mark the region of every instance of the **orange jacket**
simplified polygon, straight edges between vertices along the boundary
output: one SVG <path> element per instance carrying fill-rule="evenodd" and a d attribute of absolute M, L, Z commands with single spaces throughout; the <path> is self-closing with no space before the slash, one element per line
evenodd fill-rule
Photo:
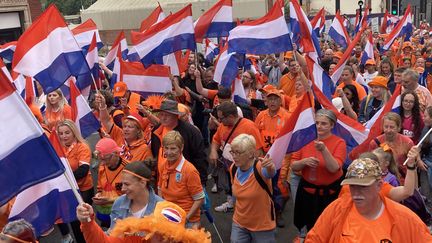
<path fill-rule="evenodd" d="M 400 204 L 380 195 L 381 198 L 390 217 L 390 221 L 392 222 L 391 233 L 390 233 L 392 242 L 432 242 L 432 237 L 428 229 L 418 216 L 409 209 Z M 342 236 L 342 228 L 352 207 L 354 206 L 351 197 L 346 196 L 337 199 L 326 208 L 318 219 L 314 226 L 308 234 L 305 243 L 333 242 L 332 243 L 344 242 Z"/>

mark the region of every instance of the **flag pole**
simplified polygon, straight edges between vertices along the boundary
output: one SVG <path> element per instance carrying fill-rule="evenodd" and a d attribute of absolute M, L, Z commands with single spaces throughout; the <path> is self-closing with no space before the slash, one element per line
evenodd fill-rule
<path fill-rule="evenodd" d="M 418 143 L 416 146 L 420 146 L 432 131 L 432 126 L 428 131 Z M 409 159 L 407 158 L 403 164 L 404 165 L 406 165 Z"/>

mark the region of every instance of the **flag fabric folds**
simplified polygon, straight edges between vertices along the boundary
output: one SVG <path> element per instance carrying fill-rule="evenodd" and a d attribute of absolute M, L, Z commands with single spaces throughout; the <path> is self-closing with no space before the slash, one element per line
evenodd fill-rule
<path fill-rule="evenodd" d="M 366 44 L 364 48 L 364 50 L 361 57 L 361 62 L 359 62 L 363 65 L 365 65 L 366 61 L 370 59 L 371 59 L 375 61 L 374 52 L 374 48 L 373 44 L 372 33 L 369 33 L 369 35 L 367 39 Z"/>
<path fill-rule="evenodd" d="M 202 42 L 205 37 L 210 38 L 216 38 L 228 36 L 229 31 L 233 28 L 232 4 L 232 0 L 220 0 L 197 19 L 194 24 L 196 42 Z"/>
<path fill-rule="evenodd" d="M 411 36 L 413 28 L 412 25 L 412 21 L 411 6 L 409 3 L 408 6 L 406 10 L 404 15 L 397 25 L 394 28 L 385 40 L 382 47 L 382 50 L 386 51 L 387 50 L 391 47 L 393 43 L 398 37 L 405 36 L 405 40 L 409 40 Z"/>
<path fill-rule="evenodd" d="M 71 76 L 77 76 L 81 74 L 88 73 L 89 69 L 85 58 L 67 25 L 55 5 L 50 5 L 46 11 L 28 28 L 18 40 L 13 59 L 13 70 L 24 75 L 32 77 L 39 81 L 45 93 L 50 93 L 58 88 Z"/>
<path fill-rule="evenodd" d="M 212 42 L 208 39 L 206 39 L 205 42 L 205 51 L 204 56 L 207 61 L 212 62 L 216 55 L 217 56 L 219 53 L 219 48 L 216 44 Z"/>
<path fill-rule="evenodd" d="M 320 35 L 325 28 L 325 11 L 324 7 L 320 9 L 320 10 L 314 17 L 310 22 L 314 32 L 315 32 L 317 36 L 321 36 Z"/>
<path fill-rule="evenodd" d="M 333 81 L 330 77 L 323 69 L 323 68 L 310 57 L 306 55 L 306 60 L 308 68 L 312 82 L 316 85 L 327 98 L 327 99 L 331 100 L 334 93 L 335 93 L 336 87 L 336 82 Z"/>
<path fill-rule="evenodd" d="M 96 34 L 94 34 L 91 42 L 90 46 L 86 55 L 86 60 L 89 66 L 90 70 L 90 72 L 86 74 L 76 77 L 76 85 L 84 97 L 88 98 L 90 93 L 91 86 L 93 83 L 93 79 L 96 83 L 99 79 L 99 72 L 100 70 L 99 65 L 99 61 L 97 45 L 96 40 Z"/>
<path fill-rule="evenodd" d="M 59 159 L 44 133 L 41 127 L 23 100 L 15 90 L 12 84 L 1 71 L 0 73 L 0 119 L 4 122 L 0 128 L 0 170 L 2 174 L 0 178 L 0 205 L 3 205 L 15 196 L 20 192 L 36 184 L 55 177 L 63 173 L 64 169 Z"/>
<path fill-rule="evenodd" d="M 152 26 L 157 23 L 161 22 L 165 17 L 165 15 L 160 5 L 158 5 L 158 7 L 145 19 L 141 22 L 140 28 L 140 32 L 144 32 Z"/>
<path fill-rule="evenodd" d="M 146 31 L 143 33 L 134 32 L 132 38 L 133 43 L 142 63 L 147 67 L 153 63 L 155 59 L 160 58 L 171 53 L 184 49 L 195 50 L 196 48 L 193 25 L 191 3 L 184 8 L 177 12 L 167 17 L 160 22 L 152 26 Z"/>
<path fill-rule="evenodd" d="M 72 119 L 75 123 L 76 126 L 80 132 L 83 138 L 86 138 L 96 131 L 101 127 L 100 123 L 93 113 L 86 100 L 80 92 L 73 81 L 70 81 L 69 85 L 70 87 L 70 94 Z"/>
<path fill-rule="evenodd" d="M 92 19 L 88 19 L 88 20 L 71 30 L 78 44 L 83 50 L 85 54 L 86 54 L 91 44 L 94 35 L 96 36 L 97 48 L 99 51 L 103 46 L 103 44 L 100 38 L 99 32 L 96 25 Z"/>
<path fill-rule="evenodd" d="M 346 29 L 344 26 L 343 21 L 344 21 L 342 17 L 341 16 L 339 11 L 338 10 L 329 29 L 328 35 L 334 40 L 336 44 L 337 44 L 343 48 L 345 48 L 349 45 L 350 41 L 350 38 Z"/>
<path fill-rule="evenodd" d="M 59 218 L 64 223 L 68 223 L 76 220 L 76 207 L 78 206 L 78 202 L 72 190 L 71 186 L 67 180 L 64 173 L 52 179 L 33 186 L 20 193 L 16 198 L 10 213 L 9 218 L 10 221 L 22 218 L 29 222 L 35 229 L 36 236 L 40 236 L 52 228 Z M 79 189 L 74 178 L 73 173 L 68 163 L 62 150 L 55 131 L 53 131 L 49 138 L 62 163 L 66 170 L 65 173 L 71 178 L 72 186 L 77 190 Z"/>
<path fill-rule="evenodd" d="M 275 140 L 273 144 L 267 154 L 271 157 L 274 163 L 275 163 L 276 169 L 280 169 L 282 165 L 282 162 L 286 154 L 297 151 L 312 141 L 317 138 L 317 133 L 314 116 L 314 110 L 311 104 L 310 95 L 306 93 L 292 114 L 285 122 L 285 126 L 281 130 L 279 136 Z"/>
<path fill-rule="evenodd" d="M 313 32 L 312 26 L 303 10 L 297 0 L 291 0 L 290 3 L 290 25 L 292 33 L 293 34 L 292 39 L 303 52 L 316 57 L 315 60 L 319 57 L 321 52 L 318 38 L 314 31 Z"/>
<path fill-rule="evenodd" d="M 162 65 L 158 65 L 154 64 L 145 69 L 141 62 L 121 62 L 122 77 L 122 81 L 126 83 L 129 90 L 133 91 L 138 93 L 144 97 L 154 94 L 160 95 L 167 92 L 172 90 L 172 84 L 170 78 L 170 70 L 169 66 Z"/>
<path fill-rule="evenodd" d="M 291 40 L 286 22 L 283 14 L 281 10 L 280 4 L 277 0 L 271 10 L 262 18 L 244 23 L 236 27 L 229 32 L 228 43 L 228 49 L 229 53 L 234 52 L 245 54 L 270 54 L 283 52 L 292 50 Z"/>
<path fill-rule="evenodd" d="M 221 52 L 215 62 L 214 80 L 221 85 L 225 87 L 231 87 L 231 86 L 233 82 L 236 78 L 238 73 L 238 69 L 240 65 L 239 60 L 235 52 L 229 53 L 228 52 L 228 44 L 226 44 L 221 50 Z"/>
<path fill-rule="evenodd" d="M 3 45 L 0 45 L 0 57 L 5 59 L 6 60 L 10 62 L 12 62 L 13 57 L 16 47 L 16 41 L 12 41 L 12 42 L 7 43 Z"/>
<path fill-rule="evenodd" d="M 115 59 L 117 58 L 119 51 L 123 60 L 127 60 L 128 54 L 128 47 L 126 39 L 123 31 L 121 31 L 116 38 L 110 50 L 107 54 L 104 61 L 104 65 L 106 65 L 109 69 L 113 70 Z M 120 50 L 117 49 L 121 48 L 120 49 Z"/>

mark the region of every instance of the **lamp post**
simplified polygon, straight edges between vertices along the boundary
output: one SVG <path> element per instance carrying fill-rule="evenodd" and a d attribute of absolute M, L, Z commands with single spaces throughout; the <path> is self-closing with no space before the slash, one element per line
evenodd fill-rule
<path fill-rule="evenodd" d="M 361 20 L 362 16 L 362 7 L 364 3 L 362 0 L 360 0 L 358 1 L 359 11 L 359 20 Z"/>

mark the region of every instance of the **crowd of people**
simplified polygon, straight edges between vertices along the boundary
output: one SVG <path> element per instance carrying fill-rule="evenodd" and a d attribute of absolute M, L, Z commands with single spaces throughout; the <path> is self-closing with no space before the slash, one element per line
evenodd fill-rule
<path fill-rule="evenodd" d="M 256 72 L 239 68 L 238 76 L 241 80 L 247 102 L 234 102 L 232 88 L 222 86 L 213 80 L 215 60 L 206 60 L 202 53 L 191 52 L 182 56 L 189 63 L 179 76 L 171 76 L 173 90 L 162 95 L 143 96 L 130 90 L 125 82 L 109 83 L 111 71 L 100 63 L 107 79 L 89 98 L 89 103 L 102 126 L 99 132 L 100 139 L 93 152 L 71 118 L 71 108 L 60 89 L 44 95 L 43 104 L 31 104 L 31 109 L 48 135 L 56 132 L 79 188 L 84 203 L 77 207 L 77 221 L 71 222 L 71 233 L 68 224 L 58 224 L 64 242 L 151 242 L 209 242 L 211 236 L 201 226 L 202 210 L 209 193 L 226 193 L 226 201 L 220 205 L 211 205 L 217 213 L 233 212 L 231 234 L 231 242 L 276 242 L 275 228 L 285 226 L 285 219 L 291 216 L 299 233 L 294 242 L 432 242 L 432 237 L 427 227 L 432 221 L 417 208 L 409 207 L 407 200 L 415 196 L 420 186 L 432 187 L 432 137 L 428 132 L 432 126 L 432 34 L 423 29 L 416 29 L 408 42 L 399 37 L 390 49 L 382 54 L 379 50 L 387 34 L 373 33 L 375 56 L 361 65 L 362 51 L 371 30 L 367 29 L 364 33 L 343 70 L 332 100 L 337 111 L 364 125 L 384 107 L 396 90 L 401 86 L 400 112 L 388 112 L 380 119 L 382 133 L 370 141 L 367 151 L 351 162 L 348 158 L 349 151 L 343 136 L 339 137 L 333 132 L 339 116 L 332 110 L 324 109 L 314 97 L 310 81 L 311 74 L 304 56 L 294 43 L 294 51 L 261 56 L 247 55 Z M 267 153 L 298 105 L 305 98 L 310 99 L 314 108 L 317 138 L 297 151 L 286 155 L 278 169 Z M 1 229 L 0 240 L 6 242 L 36 242 L 32 226 L 22 220 L 6 223 L 13 200 L 0 208 Z M 328 75 L 332 75 L 344 51 L 334 43 L 321 40 L 320 64 Z M 294 215 L 284 215 L 286 203 L 291 197 Z M 97 176 L 91 174 L 92 156 L 98 165 Z M 418 179 L 421 174 L 427 175 L 429 185 L 422 185 Z M 41 112 L 37 105 L 42 105 L 47 108 Z M 417 145 L 424 136 L 424 143 Z"/>

